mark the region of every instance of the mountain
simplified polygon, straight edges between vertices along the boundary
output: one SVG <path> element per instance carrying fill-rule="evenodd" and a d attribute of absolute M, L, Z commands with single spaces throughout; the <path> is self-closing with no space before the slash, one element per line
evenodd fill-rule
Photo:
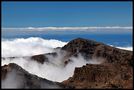
<path fill-rule="evenodd" d="M 132 51 L 129 51 L 116 48 L 106 45 L 105 44 L 90 40 L 82 39 L 83 38 L 78 38 L 76 39 L 71 41 L 66 45 L 63 47 L 62 48 L 62 49 L 68 51 L 66 52 L 70 52 L 70 55 L 75 55 L 76 57 L 78 53 L 81 53 L 86 59 L 91 58 L 91 59 L 95 58 L 99 58 L 104 59 L 104 62 L 100 64 L 88 64 L 84 66 L 79 68 L 75 68 L 74 75 L 67 80 L 63 81 L 64 84 L 73 86 L 76 88 L 132 88 L 133 86 L 133 66 Z"/>
<path fill-rule="evenodd" d="M 75 39 L 71 41 L 66 45 L 59 49 L 62 50 L 63 50 L 67 52 L 65 56 L 64 56 L 69 62 L 69 57 L 74 56 L 76 56 L 77 57 L 79 53 L 83 55 L 82 56 L 86 59 L 101 58 L 105 60 L 105 63 L 113 63 L 124 64 L 128 65 L 128 64 L 132 65 L 133 64 L 132 55 L 132 51 L 124 50 L 120 49 L 110 46 L 107 45 L 102 43 L 91 40 L 89 40 L 81 38 L 76 38 L 78 39 Z M 33 56 L 30 58 L 32 59 L 39 62 L 43 64 L 45 62 L 43 61 L 48 61 L 47 55 L 48 56 L 56 56 L 57 54 L 57 52 L 53 52 L 55 53 L 42 54 Z"/>
<path fill-rule="evenodd" d="M 84 59 L 95 58 L 101 58 L 105 59 L 105 62 L 110 63 L 126 64 L 133 64 L 130 62 L 134 61 L 132 59 L 132 51 L 130 51 L 124 50 L 109 46 L 105 44 L 91 40 L 84 39 L 80 38 L 76 38 L 78 39 L 75 39 L 71 41 L 66 45 L 63 48 L 62 46 L 62 50 L 64 50 L 70 53 L 70 55 L 78 56 L 76 55 L 80 53 L 86 58 Z"/>
<path fill-rule="evenodd" d="M 50 56 L 54 57 L 58 56 L 58 53 L 64 53 L 64 51 L 66 52 L 63 56 L 63 58 L 62 58 L 65 65 L 65 66 L 71 62 L 70 56 L 71 57 L 78 57 L 79 53 L 80 54 L 84 57 L 84 59 L 88 61 L 90 59 L 99 59 L 103 61 L 99 64 L 87 64 L 81 67 L 76 67 L 74 71 L 74 75 L 68 79 L 60 83 L 61 84 L 65 86 L 61 88 L 67 87 L 74 88 L 89 88 L 87 89 L 94 88 L 111 88 L 111 89 L 115 88 L 132 89 L 133 87 L 133 52 L 116 48 L 111 46 L 106 45 L 106 44 L 94 41 L 81 38 L 78 38 L 71 41 L 66 45 L 60 48 L 57 48 L 58 52 L 57 51 L 52 53 L 36 55 L 29 57 L 33 60 L 37 61 L 37 62 L 42 64 L 46 62 L 49 62 L 48 55 L 50 58 Z M 34 84 L 32 84 L 31 88 L 34 87 Z M 54 85 L 55 85 L 53 81 L 51 84 Z M 40 83 L 40 81 L 38 80 L 36 81 Z M 30 73 L 31 77 L 33 76 Z M 25 77 L 26 79 L 27 81 L 27 77 Z"/>
<path fill-rule="evenodd" d="M 106 45 L 102 43 L 95 42 L 95 41 L 78 38 L 78 39 L 73 40 L 63 47 L 62 48 L 62 49 L 67 51 L 70 52 L 71 55 L 76 55 L 76 57 L 78 53 L 81 53 L 86 58 L 99 58 L 104 59 L 104 62 L 100 64 L 88 64 L 84 66 L 79 68 L 75 68 L 74 75 L 67 80 L 66 80 L 62 82 L 66 85 L 70 85 L 76 88 L 130 88 L 128 89 L 133 88 L 133 56 L 132 51 L 129 51 L 116 48 Z"/>

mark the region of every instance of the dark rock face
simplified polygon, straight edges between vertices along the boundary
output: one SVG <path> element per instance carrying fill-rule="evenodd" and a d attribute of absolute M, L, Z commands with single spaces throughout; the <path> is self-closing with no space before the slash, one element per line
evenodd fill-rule
<path fill-rule="evenodd" d="M 43 78 L 38 77 L 35 75 L 33 75 L 29 73 L 23 69 L 19 66 L 13 63 L 8 64 L 10 65 L 6 65 L 2 66 L 1 73 L 2 84 L 2 88 L 7 87 L 8 87 L 8 84 L 10 84 L 10 87 L 8 88 L 23 88 L 27 89 L 25 88 L 29 89 L 28 88 L 32 89 L 33 87 L 33 89 L 36 88 L 70 88 L 66 86 L 65 86 L 62 84 L 57 82 L 53 82 L 45 79 Z"/>
<path fill-rule="evenodd" d="M 96 42 L 92 40 L 82 39 L 83 38 L 78 38 L 76 39 L 75 39 L 69 42 L 68 44 L 63 47 L 62 46 L 62 50 L 64 50 L 68 52 L 72 55 L 76 55 L 76 57 L 78 53 L 80 53 L 86 58 L 84 59 L 88 58 L 86 59 L 91 58 L 103 58 L 107 61 L 104 61 L 110 63 L 127 64 L 132 62 L 132 51 L 129 51 L 116 48 L 106 45 L 102 43 Z"/>
<path fill-rule="evenodd" d="M 69 42 L 68 44 L 61 48 L 61 49 L 67 51 L 68 53 L 69 51 L 71 55 L 75 55 L 79 53 L 80 53 L 86 58 L 91 58 L 96 48 L 96 46 L 100 45 L 101 43 L 96 42 L 92 40 L 82 39 L 83 38 L 78 38 L 76 39 L 75 39 Z"/>

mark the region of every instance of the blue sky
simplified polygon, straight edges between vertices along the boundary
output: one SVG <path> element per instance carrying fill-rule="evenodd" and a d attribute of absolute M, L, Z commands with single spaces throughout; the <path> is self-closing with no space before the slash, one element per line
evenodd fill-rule
<path fill-rule="evenodd" d="M 67 2 L 63 1 L 65 2 L 2 2 L 2 27 L 31 27 L 58 26 L 102 26 L 132 26 L 132 2 L 128 1 L 129 2 Z"/>

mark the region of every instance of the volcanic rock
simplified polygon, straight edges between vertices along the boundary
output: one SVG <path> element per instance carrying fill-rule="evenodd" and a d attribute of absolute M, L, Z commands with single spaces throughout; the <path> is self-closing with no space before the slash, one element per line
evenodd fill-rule
<path fill-rule="evenodd" d="M 80 38 L 76 38 L 78 39 L 75 39 L 71 41 L 66 45 L 63 48 L 62 46 L 62 50 L 64 50 L 68 52 L 69 53 L 71 54 L 69 55 L 78 56 L 76 55 L 80 53 L 85 57 L 83 58 L 87 59 L 91 58 L 89 59 L 98 58 L 102 58 L 106 60 L 105 62 L 110 63 L 126 64 L 133 64 L 131 63 L 132 61 L 132 51 L 124 50 L 120 49 L 110 46 L 107 45 L 102 43 L 91 40 L 84 39 Z"/>
<path fill-rule="evenodd" d="M 90 64 L 86 64 L 88 65 L 79 68 L 75 68 L 74 75 L 67 80 L 66 80 L 62 82 L 66 85 L 69 85 L 77 89 L 81 89 L 85 88 L 89 89 L 94 88 L 100 88 L 98 89 L 105 88 L 110 88 L 112 89 L 117 88 L 121 88 L 132 89 L 133 87 L 133 69 L 130 67 L 125 67 L 125 70 L 123 66 L 114 65 L 110 64 L 104 64 L 106 65 L 100 64 L 96 65 Z"/>
<path fill-rule="evenodd" d="M 88 64 L 85 66 L 77 68 L 75 68 L 74 75 L 67 80 L 63 81 L 63 84 L 72 86 L 77 89 L 78 88 L 89 88 L 87 89 L 96 88 L 112 88 L 110 89 L 119 88 L 132 89 L 133 87 L 133 56 L 132 51 L 129 51 L 116 48 L 106 45 L 102 43 L 95 42 L 95 41 L 78 38 L 78 39 L 73 40 L 63 47 L 61 48 L 71 53 L 72 54 L 77 56 L 78 53 L 82 53 L 82 55 L 86 58 L 91 58 L 89 59 L 97 58 L 101 58 L 105 60 L 103 63 L 99 64 Z"/>

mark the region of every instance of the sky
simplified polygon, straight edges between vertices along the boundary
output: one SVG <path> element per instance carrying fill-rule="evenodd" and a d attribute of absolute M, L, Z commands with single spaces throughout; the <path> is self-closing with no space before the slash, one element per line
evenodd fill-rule
<path fill-rule="evenodd" d="M 129 1 L 125 2 L 101 2 L 81 2 L 59 2 L 61 1 L 56 2 L 52 1 L 54 2 L 27 2 L 23 1 L 17 2 L 9 2 L 11 1 L 5 2 L 3 0 L 2 5 L 2 27 L 45 27 L 49 27 L 53 26 L 58 27 L 73 27 L 78 26 L 82 27 L 87 26 L 132 26 L 132 2 Z"/>

